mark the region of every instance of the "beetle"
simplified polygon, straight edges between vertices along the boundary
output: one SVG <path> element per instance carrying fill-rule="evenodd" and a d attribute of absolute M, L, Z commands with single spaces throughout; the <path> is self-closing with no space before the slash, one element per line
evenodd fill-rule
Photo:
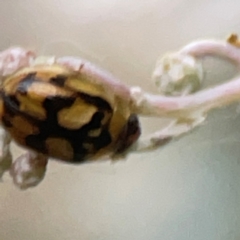
<path fill-rule="evenodd" d="M 1 101 L 1 114 L 0 118 L 3 126 L 15 141 L 15 142 L 21 146 L 52 158 L 72 163 L 81 163 L 85 161 L 94 160 L 98 159 L 102 156 L 111 153 L 113 157 L 122 154 L 138 139 L 141 133 L 138 117 L 130 112 L 131 99 L 127 88 L 123 89 L 123 85 L 119 83 L 103 71 L 98 69 L 87 61 L 79 60 L 78 69 L 76 70 L 68 64 L 73 62 L 73 60 L 66 58 L 57 62 L 49 64 L 45 61 L 32 63 L 27 66 L 17 69 L 14 73 L 9 75 L 3 80 L 0 93 Z M 109 78 L 111 83 L 115 83 L 115 88 L 111 88 L 106 82 Z M 122 98 L 122 90 L 125 94 L 126 98 Z"/>

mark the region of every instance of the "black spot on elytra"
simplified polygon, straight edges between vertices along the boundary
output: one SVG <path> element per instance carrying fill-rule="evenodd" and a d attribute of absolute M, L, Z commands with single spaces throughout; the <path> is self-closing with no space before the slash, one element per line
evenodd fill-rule
<path fill-rule="evenodd" d="M 1 96 L 3 100 L 4 104 L 4 108 L 5 114 L 10 115 L 8 116 L 13 117 L 16 115 L 21 115 L 27 117 L 29 115 L 20 111 L 20 103 L 17 99 L 15 95 L 6 95 L 3 93 L 2 92 Z M 32 72 L 25 76 L 18 84 L 17 92 L 24 95 L 27 94 L 28 89 L 35 80 L 36 82 L 36 72 Z"/>
<path fill-rule="evenodd" d="M 82 100 L 83 100 L 87 103 L 91 104 L 95 106 L 99 109 L 108 111 L 112 111 L 112 108 L 108 102 L 102 98 L 97 96 L 93 96 L 82 92 L 79 92 L 78 94 Z"/>
<path fill-rule="evenodd" d="M 61 133 L 69 131 L 65 128 L 60 127 L 58 123 L 58 112 L 64 108 L 68 108 L 69 107 L 74 103 L 75 99 L 76 98 L 70 97 L 62 97 L 56 96 L 58 97 L 50 97 L 46 99 L 43 103 L 43 106 L 46 112 L 46 120 L 40 123 L 40 131 L 43 135 L 47 136 L 51 136 L 50 133 L 57 135 L 58 131 L 61 136 Z M 66 133 L 65 134 L 62 135 L 66 135 Z"/>
<path fill-rule="evenodd" d="M 22 94 L 27 94 L 29 88 L 32 84 L 33 82 L 40 81 L 40 80 L 36 78 L 36 72 L 31 72 L 33 73 L 30 73 L 19 82 L 18 85 L 17 92 L 21 93 Z"/>
<path fill-rule="evenodd" d="M 7 96 L 3 94 L 2 93 L 3 104 L 3 108 L 2 119 L 1 119 L 4 126 L 7 127 L 12 127 L 11 119 L 19 112 L 19 103 L 15 97 L 13 96 Z"/>
<path fill-rule="evenodd" d="M 46 98 L 43 103 L 43 107 L 45 108 L 47 112 L 47 116 L 50 115 L 56 114 L 61 110 L 64 108 L 68 108 L 74 103 L 76 99 L 73 97 L 67 97 L 55 96 L 51 96 Z"/>
<path fill-rule="evenodd" d="M 74 155 L 74 156 L 71 162 L 69 163 L 73 163 L 78 164 L 83 163 L 87 161 L 87 156 L 89 156 L 88 152 L 87 151 L 87 150 L 82 147 L 80 147 L 77 152 L 75 150 Z"/>
<path fill-rule="evenodd" d="M 45 139 L 40 135 L 30 135 L 26 137 L 25 141 L 27 146 L 35 150 L 44 154 L 48 153 L 47 152 L 47 150 L 45 144 Z"/>
<path fill-rule="evenodd" d="M 89 137 L 86 142 L 92 143 L 94 146 L 95 150 L 100 150 L 100 149 L 105 147 L 110 144 L 112 139 L 111 140 L 111 135 L 110 135 L 108 130 L 107 129 L 103 129 L 101 133 L 98 137 Z"/>
<path fill-rule="evenodd" d="M 7 95 L 3 95 L 4 109 L 4 111 L 12 117 L 19 113 L 19 108 L 20 104 L 18 100 L 17 100 L 15 96 Z"/>
<path fill-rule="evenodd" d="M 112 140 L 110 135 L 107 129 L 103 129 L 100 135 L 101 136 L 88 138 L 83 139 L 82 142 L 77 141 L 72 144 L 73 147 L 74 145 L 74 156 L 72 160 L 72 163 L 80 163 L 84 162 L 88 160 L 87 157 L 93 156 L 96 152 L 110 144 Z M 88 150 L 83 147 L 83 143 L 89 143 L 93 145 L 93 152 L 88 152 Z"/>
<path fill-rule="evenodd" d="M 89 126 L 87 125 L 89 127 L 91 128 L 87 131 L 97 129 L 101 127 L 101 121 L 102 121 L 104 117 L 104 113 L 102 112 L 96 112 L 92 117 L 91 121 L 90 122 Z"/>
<path fill-rule="evenodd" d="M 63 87 L 67 79 L 68 78 L 64 75 L 57 75 L 56 77 L 52 77 L 50 80 L 50 83 L 52 83 L 58 86 Z"/>
<path fill-rule="evenodd" d="M 93 155 L 100 149 L 104 147 L 105 147 L 111 143 L 111 137 L 108 131 L 103 129 L 99 137 L 89 137 L 89 132 L 94 129 L 103 128 L 101 125 L 101 122 L 104 117 L 104 113 L 102 112 L 96 112 L 93 116 L 90 122 L 82 127 L 78 130 L 74 131 L 74 132 L 71 139 L 72 146 L 74 150 L 74 155 L 73 162 L 77 163 L 78 162 L 83 162 L 87 156 L 92 155 Z M 88 152 L 88 150 L 83 147 L 83 143 L 90 143 L 92 144 L 94 149 L 93 152 Z"/>
<path fill-rule="evenodd" d="M 8 127 L 12 127 L 11 119 L 16 115 L 19 113 L 19 103 L 17 99 L 13 96 L 7 96 L 3 94 L 2 93 L 3 105 L 3 111 L 1 120 L 4 126 L 8 128 Z"/>

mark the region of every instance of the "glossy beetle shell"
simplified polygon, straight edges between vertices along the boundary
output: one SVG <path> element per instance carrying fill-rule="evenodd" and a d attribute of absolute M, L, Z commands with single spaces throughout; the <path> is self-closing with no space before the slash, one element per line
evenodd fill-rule
<path fill-rule="evenodd" d="M 20 145 L 51 157 L 70 162 L 82 162 L 88 160 L 95 159 L 102 155 L 111 152 L 121 153 L 129 147 L 132 143 L 136 141 L 140 134 L 140 129 L 138 120 L 136 116 L 132 115 L 128 107 L 128 102 L 121 102 L 116 98 L 115 94 L 102 84 L 82 76 L 80 72 L 75 72 L 59 65 L 38 65 L 21 70 L 4 80 L 1 91 L 1 119 L 3 125 L 13 138 Z"/>

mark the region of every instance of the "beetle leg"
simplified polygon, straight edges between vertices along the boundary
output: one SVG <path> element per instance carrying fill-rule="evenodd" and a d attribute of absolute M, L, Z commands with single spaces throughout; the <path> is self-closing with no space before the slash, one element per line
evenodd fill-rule
<path fill-rule="evenodd" d="M 11 167 L 10 171 L 10 175 L 12 176 L 14 184 L 20 188 L 20 189 L 24 190 L 28 188 L 33 187 L 39 184 L 43 179 L 45 175 L 48 161 L 48 158 L 44 155 L 29 151 L 28 151 L 24 154 L 23 154 L 15 160 Z"/>

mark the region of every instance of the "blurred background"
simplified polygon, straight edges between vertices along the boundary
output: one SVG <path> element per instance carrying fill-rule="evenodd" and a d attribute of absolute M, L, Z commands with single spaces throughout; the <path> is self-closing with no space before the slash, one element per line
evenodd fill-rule
<path fill-rule="evenodd" d="M 6 173 L 0 187 L 0 240 L 7 240 L 133 240 L 240 240 L 240 126 L 239 105 L 236 105 L 212 112 L 205 124 L 189 135 L 164 147 L 150 153 L 131 155 L 128 160 L 112 164 L 108 162 L 72 166 L 50 161 L 45 179 L 38 187 L 24 191 L 17 190 Z M 47 0 L 9 0 L 0 2 L 0 50 L 15 45 L 36 49 L 39 54 L 72 55 L 83 57 L 108 70 L 129 85 L 138 85 L 149 91 L 154 91 L 150 77 L 158 57 L 166 52 L 175 50 L 193 40 L 205 38 L 224 38 L 231 32 L 240 32 L 240 2 L 236 0 L 122 0 Z M 222 82 L 234 75 L 235 69 L 224 61 L 209 59 L 204 62 L 207 70 L 205 85 Z M 159 128 L 161 120 L 151 119 L 141 119 L 145 135 Z M 13 146 L 14 156 L 19 155 L 20 149 Z"/>

